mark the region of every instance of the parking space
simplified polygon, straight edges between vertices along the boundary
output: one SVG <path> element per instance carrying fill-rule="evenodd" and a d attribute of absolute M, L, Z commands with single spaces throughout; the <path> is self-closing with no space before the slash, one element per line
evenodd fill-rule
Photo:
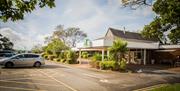
<path fill-rule="evenodd" d="M 71 91 L 73 90 L 65 86 L 65 84 L 63 84 L 49 76 L 46 75 L 46 73 L 44 73 L 42 69 L 30 68 L 10 68 L 12 69 L 3 68 L 2 70 L 1 68 L 0 81 L 0 91 Z"/>
<path fill-rule="evenodd" d="M 26 67 L 28 68 L 3 68 L 1 69 L 0 80 L 0 91 L 131 91 L 135 89 L 143 88 L 148 86 L 152 86 L 161 83 L 165 83 L 169 82 L 174 83 L 179 83 L 180 73 L 175 71 L 167 70 L 153 70 L 152 72 L 132 73 L 123 73 L 107 71 L 97 71 L 93 69 L 83 69 L 76 67 L 67 65 L 59 64 L 52 62 L 46 62 L 46 65 L 40 68 Z M 145 71 L 145 69 L 142 70 Z"/>

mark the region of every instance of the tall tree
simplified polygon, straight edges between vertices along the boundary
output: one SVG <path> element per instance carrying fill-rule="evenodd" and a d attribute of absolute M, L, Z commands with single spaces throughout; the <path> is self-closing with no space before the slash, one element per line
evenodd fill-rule
<path fill-rule="evenodd" d="M 179 37 L 180 33 L 179 31 L 180 29 L 180 1 L 178 0 L 157 0 L 153 5 L 153 10 L 157 15 L 158 19 L 154 19 L 154 21 L 152 21 L 149 25 L 145 26 L 142 32 L 143 32 L 143 34 L 147 33 L 148 34 L 149 32 L 149 36 L 145 35 L 145 37 L 152 36 L 152 37 L 157 37 L 158 36 L 159 39 L 169 40 L 166 38 L 168 37 L 169 38 L 171 43 L 174 44 L 180 43 L 180 35 Z M 165 36 L 162 36 L 162 33 L 163 35 L 165 31 L 166 32 L 169 31 L 169 33 L 167 37 Z M 156 31 L 157 35 L 157 36 L 156 35 L 155 36 L 153 31 Z M 147 26 L 152 28 L 149 31 L 147 27 Z M 165 41 L 164 43 L 166 43 Z"/>
<path fill-rule="evenodd" d="M 162 25 L 161 27 L 160 19 L 159 18 L 155 18 L 154 21 L 152 21 L 149 25 L 145 25 L 143 31 L 141 31 L 142 36 L 148 38 L 148 39 L 152 38 L 158 40 L 162 42 L 166 40 L 163 39 L 163 32 L 161 31 Z"/>
<path fill-rule="evenodd" d="M 8 38 L 3 36 L 3 35 L 0 34 L 0 50 L 12 50 L 13 48 L 13 44 Z"/>
<path fill-rule="evenodd" d="M 149 2 L 152 3 L 153 1 L 153 11 L 155 12 L 156 16 L 156 18 L 150 24 L 145 26 L 142 32 L 142 34 L 144 37 L 151 38 L 157 38 L 163 43 L 167 43 L 165 42 L 169 39 L 171 44 L 176 44 L 180 43 L 180 24 L 180 0 L 122 0 L 123 5 L 127 7 L 128 6 L 135 6 L 150 5 L 148 4 Z M 166 37 L 165 33 L 169 32 L 169 33 Z M 137 6 L 136 8 L 138 8 Z"/>
<path fill-rule="evenodd" d="M 45 53 L 52 54 L 56 54 L 58 52 L 59 53 L 63 50 L 69 49 L 68 48 L 60 39 L 56 38 L 55 39 L 51 39 L 53 40 L 49 43 L 48 44 L 48 45 L 44 47 L 44 50 L 47 52 Z"/>
<path fill-rule="evenodd" d="M 25 18 L 24 17 L 25 12 L 26 13 L 31 13 L 35 8 L 36 10 L 37 6 L 41 8 L 45 7 L 46 6 L 51 7 L 49 8 L 55 7 L 55 3 L 53 2 L 56 0 L 0 0 L 0 19 L 4 21 L 5 23 L 9 18 L 11 21 L 15 21 L 21 19 Z"/>
<path fill-rule="evenodd" d="M 133 9 L 137 9 L 138 8 L 141 6 L 152 6 L 152 1 L 155 1 L 153 0 L 121 0 L 122 3 L 124 7 L 129 7 Z"/>
<path fill-rule="evenodd" d="M 59 25 L 54 29 L 57 31 L 54 31 L 53 36 L 53 37 L 61 39 L 62 41 L 70 47 L 74 47 L 77 45 L 75 44 L 82 40 L 86 37 L 87 37 L 86 33 L 85 33 L 82 31 L 80 31 L 80 28 L 72 27 L 68 27 L 70 28 L 64 29 L 65 28 L 61 25 Z"/>

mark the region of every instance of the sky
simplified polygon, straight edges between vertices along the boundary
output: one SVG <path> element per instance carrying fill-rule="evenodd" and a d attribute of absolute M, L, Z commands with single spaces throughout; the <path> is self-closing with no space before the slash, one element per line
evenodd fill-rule
<path fill-rule="evenodd" d="M 38 8 L 31 13 L 25 14 L 24 20 L 21 20 L 14 22 L 9 21 L 5 23 L 4 22 L 0 22 L 0 33 L 10 38 L 9 39 L 14 43 L 14 48 L 17 49 L 23 49 L 30 50 L 34 45 L 41 44 L 43 45 L 44 41 L 44 38 L 51 35 L 57 25 L 64 25 L 65 28 L 70 27 L 78 27 L 87 34 L 89 39 L 92 40 L 97 39 L 95 38 L 103 37 L 107 31 L 109 27 L 120 29 L 126 28 L 126 31 L 132 31 L 136 32 L 142 30 L 144 26 L 148 24 L 153 20 L 154 16 L 153 11 L 152 13 L 152 8 L 148 6 L 144 7 L 141 7 L 135 10 L 133 10 L 129 8 L 124 8 L 121 3 L 121 0 L 57 0 L 55 1 L 56 7 L 51 9 L 47 7 L 43 8 Z"/>

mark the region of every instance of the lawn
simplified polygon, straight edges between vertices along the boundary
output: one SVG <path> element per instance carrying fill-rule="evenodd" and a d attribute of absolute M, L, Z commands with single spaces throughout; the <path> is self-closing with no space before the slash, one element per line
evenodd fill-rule
<path fill-rule="evenodd" d="M 156 88 L 155 88 L 149 91 L 180 91 L 180 83 L 175 83 L 177 84 L 168 84 L 164 86 Z"/>

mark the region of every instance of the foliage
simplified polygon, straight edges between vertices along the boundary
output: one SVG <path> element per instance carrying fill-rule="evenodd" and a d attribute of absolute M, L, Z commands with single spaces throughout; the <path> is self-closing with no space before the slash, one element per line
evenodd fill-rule
<path fill-rule="evenodd" d="M 110 69 L 113 70 L 115 69 L 115 61 L 101 61 L 100 64 L 100 68 L 104 70 Z"/>
<path fill-rule="evenodd" d="M 60 62 L 62 63 L 66 62 L 66 59 L 61 59 Z"/>
<path fill-rule="evenodd" d="M 161 23 L 159 18 L 154 18 L 156 19 L 149 24 L 150 25 L 145 25 L 144 29 L 142 30 L 144 31 L 141 31 L 142 36 L 149 39 L 153 39 L 158 40 L 162 42 L 166 40 L 163 39 L 163 32 L 159 30 L 162 28 Z"/>
<path fill-rule="evenodd" d="M 124 7 L 130 7 L 132 9 L 136 9 L 140 7 L 141 6 L 145 6 L 143 5 L 150 6 L 152 5 L 152 1 L 154 0 L 121 0 L 122 3 Z"/>
<path fill-rule="evenodd" d="M 64 29 L 65 28 L 61 25 L 59 25 L 54 29 L 57 30 L 53 32 L 53 37 L 59 38 L 60 39 L 66 44 L 70 47 L 74 47 L 77 45 L 75 44 L 82 40 L 86 37 L 87 37 L 86 33 L 85 33 L 82 31 L 80 31 L 80 28 L 72 27 L 68 27 L 70 28 Z"/>
<path fill-rule="evenodd" d="M 124 6 L 128 6 L 132 7 L 133 6 L 139 6 L 137 8 L 140 6 L 148 5 L 152 5 L 147 3 L 149 3 L 149 2 L 153 4 L 153 6 L 152 8 L 156 15 L 156 18 L 149 24 L 145 26 L 142 32 L 142 35 L 146 38 L 156 38 L 162 42 L 164 44 L 166 44 L 169 39 L 171 44 L 176 44 L 180 43 L 180 31 L 179 33 L 180 27 L 180 0 L 122 0 L 122 2 Z M 165 31 L 167 33 L 168 31 L 168 35 L 166 37 Z"/>
<path fill-rule="evenodd" d="M 97 61 L 101 61 L 102 59 L 102 55 L 99 53 L 95 53 L 92 58 L 93 60 Z"/>
<path fill-rule="evenodd" d="M 126 68 L 126 61 L 123 57 L 122 60 L 120 62 L 120 70 L 125 70 Z"/>
<path fill-rule="evenodd" d="M 88 58 L 89 55 L 88 52 L 82 52 L 82 58 Z"/>
<path fill-rule="evenodd" d="M 25 18 L 24 17 L 25 12 L 26 13 L 30 13 L 38 7 L 39 9 L 39 7 L 42 8 L 46 6 L 51 7 L 49 8 L 55 7 L 55 3 L 53 2 L 56 0 L 0 0 L 0 19 L 4 21 L 5 23 L 9 18 L 11 21 L 15 21 L 21 19 Z"/>
<path fill-rule="evenodd" d="M 56 57 L 53 55 L 48 55 L 48 59 L 52 61 L 54 61 L 52 60 Z"/>
<path fill-rule="evenodd" d="M 66 57 L 66 63 L 71 64 L 76 62 L 76 56 L 75 52 L 74 52 L 70 50 L 67 50 L 69 51 L 65 51 L 67 52 Z"/>
<path fill-rule="evenodd" d="M 180 42 L 179 39 L 180 41 L 180 35 L 179 37 L 180 31 L 179 33 L 180 27 L 180 1 L 178 0 L 158 0 L 154 3 L 153 7 L 153 11 L 158 15 L 161 20 L 161 24 L 166 27 L 162 27 L 165 28 L 160 31 L 170 31 L 170 32 L 168 36 L 171 42 L 171 43 L 176 44 Z M 173 36 L 175 37 L 172 37 Z"/>
<path fill-rule="evenodd" d="M 161 86 L 157 88 L 155 88 L 149 91 L 180 91 L 180 83 L 175 83 L 177 84 L 169 84 L 162 86 Z"/>
<path fill-rule="evenodd" d="M 109 48 L 110 54 L 114 57 L 115 61 L 119 61 L 123 58 L 125 53 L 128 51 L 127 46 L 127 42 L 120 39 L 116 39 L 113 43 L 112 47 Z"/>
<path fill-rule="evenodd" d="M 44 48 L 45 52 L 48 54 L 52 54 L 56 56 L 58 56 L 60 52 L 64 51 L 62 50 L 66 50 L 69 48 L 59 39 L 54 39 L 45 47 Z"/>
<path fill-rule="evenodd" d="M 14 44 L 6 37 L 4 37 L 4 36 L 0 34 L 0 49 L 3 50 L 12 50 Z"/>
<path fill-rule="evenodd" d="M 99 65 L 102 70 L 115 70 L 118 71 L 116 70 L 125 71 L 126 69 L 126 61 L 123 57 L 122 60 L 120 62 L 112 61 L 101 61 Z"/>
<path fill-rule="evenodd" d="M 43 58 L 48 59 L 48 55 L 46 53 L 45 55 L 44 53 Z"/>
<path fill-rule="evenodd" d="M 167 36 L 172 40 L 170 41 L 174 44 L 178 44 L 176 43 L 180 42 L 180 27 L 179 29 L 175 29 L 171 30 L 171 33 Z"/>
<path fill-rule="evenodd" d="M 30 50 L 34 53 L 42 53 L 43 52 L 42 47 L 39 43 L 38 45 L 36 45 Z"/>

